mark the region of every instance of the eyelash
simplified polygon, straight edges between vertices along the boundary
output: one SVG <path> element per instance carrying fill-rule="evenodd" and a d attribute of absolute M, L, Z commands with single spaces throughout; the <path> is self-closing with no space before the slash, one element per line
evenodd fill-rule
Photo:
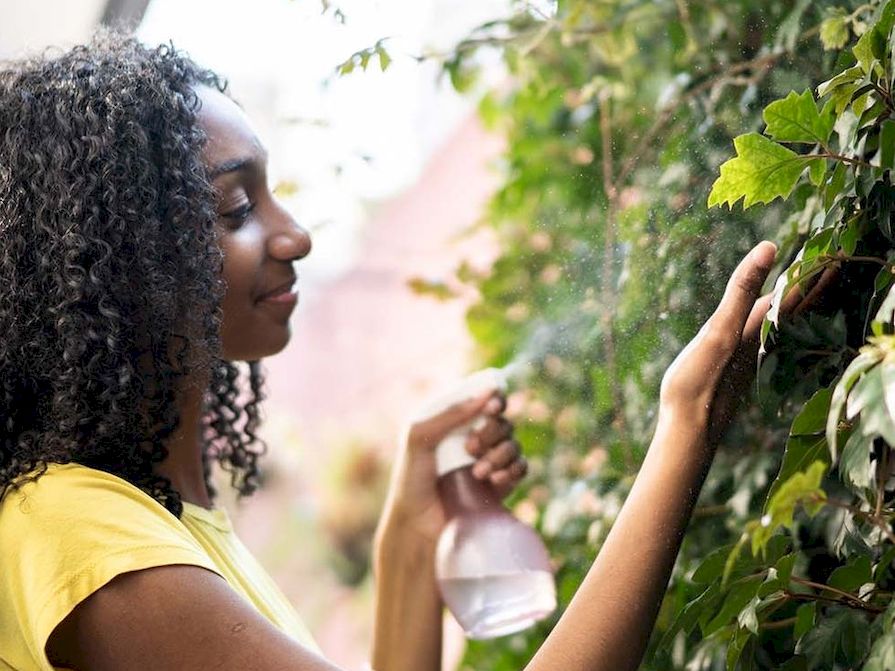
<path fill-rule="evenodd" d="M 245 222 L 255 207 L 255 203 L 247 203 L 234 210 L 223 214 L 223 217 L 241 224 Z"/>

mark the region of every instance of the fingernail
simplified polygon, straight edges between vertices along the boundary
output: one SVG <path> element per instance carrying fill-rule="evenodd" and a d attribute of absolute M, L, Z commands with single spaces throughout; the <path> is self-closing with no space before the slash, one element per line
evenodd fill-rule
<path fill-rule="evenodd" d="M 490 463 L 486 461 L 479 461 L 474 465 L 472 470 L 473 474 L 476 478 L 482 479 L 486 478 L 491 471 L 492 467 Z"/>
<path fill-rule="evenodd" d="M 776 255 L 777 249 L 775 244 L 769 241 L 762 241 L 753 249 L 752 253 L 754 262 L 763 268 L 769 268 L 773 265 Z"/>

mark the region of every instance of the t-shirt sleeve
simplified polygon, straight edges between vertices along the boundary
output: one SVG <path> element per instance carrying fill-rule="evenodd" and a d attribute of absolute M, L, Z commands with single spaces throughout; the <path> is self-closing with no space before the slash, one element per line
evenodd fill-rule
<path fill-rule="evenodd" d="M 20 645 L 25 646 L 42 669 L 51 669 L 44 650 L 47 640 L 55 627 L 83 600 L 122 573 L 164 565 L 185 564 L 200 566 L 219 573 L 213 562 L 180 521 L 153 498 L 126 481 L 104 472 L 70 464 L 62 466 L 54 465 L 35 482 L 26 484 L 19 490 L 9 492 L 0 505 L 0 632 L 18 629 Z"/>

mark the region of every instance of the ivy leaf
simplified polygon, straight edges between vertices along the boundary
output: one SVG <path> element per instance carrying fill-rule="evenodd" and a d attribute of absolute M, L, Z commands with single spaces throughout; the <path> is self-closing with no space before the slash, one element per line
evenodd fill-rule
<path fill-rule="evenodd" d="M 752 633 L 752 628 L 741 626 L 734 632 L 727 649 L 726 660 L 726 671 L 734 671 L 738 668 L 738 664 L 745 648 L 750 641 L 754 640 Z M 758 627 L 757 618 L 755 618 L 754 606 L 751 610 L 751 614 L 754 619 L 754 625 L 755 633 L 757 633 Z M 739 668 L 744 671 L 742 665 Z M 743 611 L 742 615 L 747 611 Z"/>
<path fill-rule="evenodd" d="M 827 670 L 835 668 L 837 659 L 852 659 L 856 653 L 863 655 L 869 644 L 869 630 L 866 620 L 862 614 L 848 608 L 832 610 L 799 640 L 796 646 L 796 652 L 806 657 L 808 669 L 820 669 Z"/>
<path fill-rule="evenodd" d="M 797 154 L 757 133 L 738 136 L 734 141 L 737 157 L 729 160 L 720 166 L 720 176 L 713 185 L 708 201 L 708 207 L 726 204 L 731 207 L 742 198 L 744 210 L 756 203 L 769 203 L 778 197 L 785 198 L 789 196 L 802 173 L 809 164 L 823 159 Z"/>
<path fill-rule="evenodd" d="M 801 95 L 793 91 L 786 98 L 772 102 L 764 110 L 763 117 L 767 126 L 765 133 L 778 142 L 800 142 L 825 145 L 833 129 L 835 119 L 831 109 L 825 107 L 823 111 L 819 111 L 811 91 L 805 90 Z"/>
<path fill-rule="evenodd" d="M 721 576 L 726 559 L 732 549 L 732 545 L 726 545 L 712 551 L 702 562 L 693 573 L 691 580 L 698 584 L 711 584 Z"/>
<path fill-rule="evenodd" d="M 848 439 L 843 449 L 838 468 L 841 478 L 855 488 L 861 490 L 869 487 L 872 480 L 870 470 L 870 456 L 873 442 L 860 430 L 856 429 Z"/>
<path fill-rule="evenodd" d="M 779 527 L 792 528 L 793 518 L 797 506 L 801 505 L 809 516 L 814 516 L 823 507 L 826 495 L 820 484 L 828 465 L 822 460 L 816 460 L 804 471 L 793 474 L 781 485 L 770 499 L 766 507 L 766 512 L 762 517 L 759 524 L 752 533 L 752 554 L 757 555 L 763 551 L 768 541 Z"/>
<path fill-rule="evenodd" d="M 870 557 L 863 555 L 850 560 L 848 564 L 840 567 L 833 571 L 827 580 L 827 584 L 832 587 L 848 592 L 855 592 L 863 585 L 872 581 L 872 570 Z"/>
<path fill-rule="evenodd" d="M 719 611 L 702 629 L 703 635 L 708 636 L 730 623 L 740 614 L 756 596 L 763 579 L 761 575 L 743 577 L 732 583 L 727 593 L 724 597 Z"/>
<path fill-rule="evenodd" d="M 829 463 L 829 455 L 825 433 L 825 428 L 833 391 L 823 387 L 808 400 L 794 420 L 790 430 L 790 435 L 787 441 L 780 469 L 770 489 L 766 499 L 765 510 L 776 492 L 793 474 L 803 471 L 813 462 L 818 461 Z"/>
<path fill-rule="evenodd" d="M 826 429 L 826 437 L 830 450 L 831 458 L 835 463 L 837 456 L 837 442 L 839 430 L 839 421 L 850 391 L 861 375 L 877 363 L 880 357 L 879 352 L 865 351 L 858 355 L 848 366 L 834 389 Z"/>
<path fill-rule="evenodd" d="M 882 633 L 876 640 L 863 667 L 863 671 L 895 671 L 895 601 L 891 601 L 881 618 Z"/>
<path fill-rule="evenodd" d="M 722 597 L 720 583 L 716 581 L 702 592 L 698 597 L 687 604 L 672 625 L 665 632 L 659 643 L 659 649 L 670 649 L 676 636 L 679 632 L 690 633 L 698 623 L 700 618 L 715 612 L 715 607 Z"/>
<path fill-rule="evenodd" d="M 816 602 L 813 601 L 802 605 L 796 610 L 796 620 L 793 634 L 794 638 L 799 639 L 806 633 L 813 628 L 816 614 Z"/>
<path fill-rule="evenodd" d="M 790 436 L 811 436 L 824 434 L 826 425 L 826 420 L 832 398 L 832 389 L 822 388 L 815 393 L 804 405 L 802 409 L 793 421 L 790 431 Z"/>
<path fill-rule="evenodd" d="M 880 164 L 883 169 L 890 169 L 895 168 L 895 121 L 888 119 L 881 124 L 880 133 Z"/>

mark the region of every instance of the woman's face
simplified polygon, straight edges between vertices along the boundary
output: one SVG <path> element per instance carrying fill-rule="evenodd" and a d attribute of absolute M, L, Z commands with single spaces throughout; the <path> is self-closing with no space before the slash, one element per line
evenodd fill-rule
<path fill-rule="evenodd" d="M 224 257 L 223 276 L 226 283 L 221 334 L 223 358 L 227 360 L 256 360 L 283 350 L 290 337 L 289 319 L 297 301 L 297 292 L 293 285 L 296 278 L 293 262 L 307 255 L 312 247 L 310 237 L 277 202 L 268 183 L 267 170 L 267 155 L 248 119 L 239 107 L 226 96 L 208 87 L 201 86 L 196 89 L 202 105 L 197 119 L 209 137 L 203 155 L 214 185 L 219 193 L 218 211 Z"/>

